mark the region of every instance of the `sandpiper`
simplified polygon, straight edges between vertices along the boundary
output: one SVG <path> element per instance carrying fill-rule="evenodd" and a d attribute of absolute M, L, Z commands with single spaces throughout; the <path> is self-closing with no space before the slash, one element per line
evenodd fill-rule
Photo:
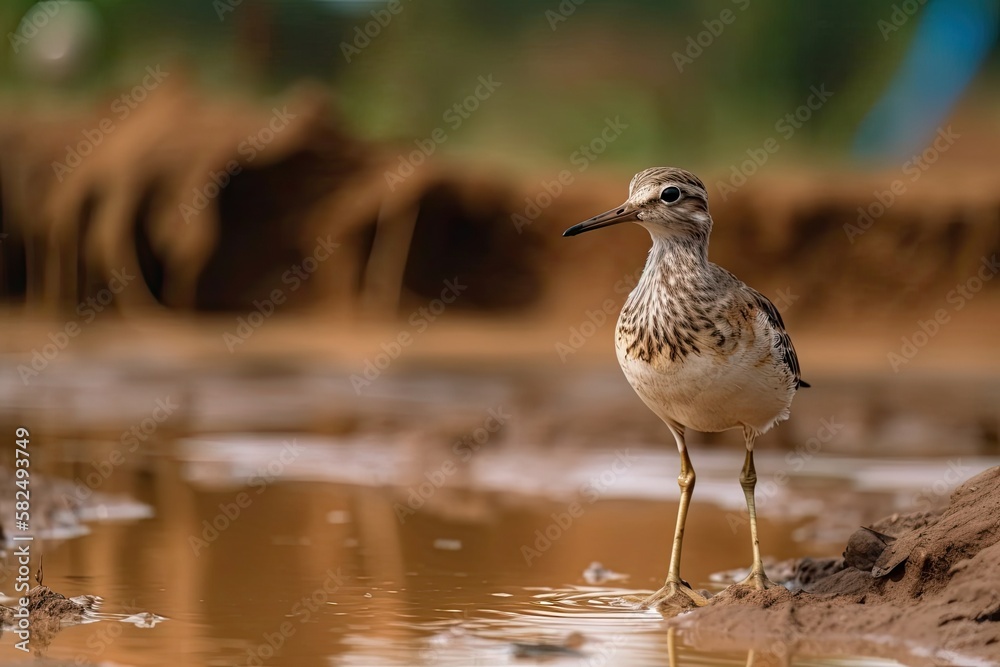
<path fill-rule="evenodd" d="M 641 277 L 619 316 L 615 337 L 617 357 L 626 378 L 643 402 L 666 423 L 675 439 L 681 458 L 679 481 L 681 494 L 668 573 L 664 586 L 644 602 L 647 606 L 705 604 L 706 600 L 681 579 L 679 570 L 685 521 L 696 478 L 685 440 L 686 428 L 709 432 L 742 428 L 747 452 L 740 479 L 748 508 L 754 561 L 749 576 L 739 584 L 764 589 L 775 585 L 765 575 L 760 554 L 754 500 L 756 477 L 753 458 L 754 439 L 788 417 L 790 405 L 798 388 L 810 386 L 801 379 L 797 356 L 777 308 L 763 295 L 749 287 L 731 273 L 708 261 L 708 245 L 712 224 L 705 185 L 687 170 L 669 168 L 649 168 L 632 178 L 628 199 L 620 206 L 565 230 L 565 237 L 624 222 L 637 222 L 649 232 L 653 242 Z"/>

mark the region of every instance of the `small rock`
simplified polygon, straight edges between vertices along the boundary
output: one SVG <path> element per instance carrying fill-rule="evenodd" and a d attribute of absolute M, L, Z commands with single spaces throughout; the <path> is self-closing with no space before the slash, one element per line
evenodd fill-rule
<path fill-rule="evenodd" d="M 556 644 L 544 643 L 513 643 L 512 647 L 515 659 L 530 659 L 564 657 L 572 657 L 579 658 L 584 657 L 584 653 L 579 650 L 586 642 L 585 636 L 578 632 L 572 632 L 560 643 Z"/>
<path fill-rule="evenodd" d="M 592 585 L 595 585 L 611 581 L 627 579 L 628 575 L 615 572 L 603 566 L 600 562 L 593 561 L 583 573 L 583 576 L 586 582 Z"/>
<path fill-rule="evenodd" d="M 849 539 L 844 552 L 844 561 L 850 567 L 867 572 L 871 572 L 876 562 L 885 550 L 897 538 L 863 527 L 853 533 Z"/>

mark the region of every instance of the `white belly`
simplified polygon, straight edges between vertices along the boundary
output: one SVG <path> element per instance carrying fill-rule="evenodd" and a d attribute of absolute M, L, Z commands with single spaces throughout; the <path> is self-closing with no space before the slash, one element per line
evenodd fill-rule
<path fill-rule="evenodd" d="M 704 432 L 714 432 L 749 426 L 761 434 L 787 417 L 794 390 L 764 352 L 740 345 L 726 359 L 712 353 L 702 355 L 693 353 L 675 362 L 665 362 L 659 368 L 646 361 L 627 357 L 623 346 L 617 345 L 617 356 L 625 377 L 644 403 L 663 420 Z"/>

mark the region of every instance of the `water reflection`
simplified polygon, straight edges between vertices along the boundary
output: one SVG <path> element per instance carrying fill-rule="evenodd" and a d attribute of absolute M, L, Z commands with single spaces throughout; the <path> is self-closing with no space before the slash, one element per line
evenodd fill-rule
<path fill-rule="evenodd" d="M 531 477 L 554 481 L 544 493 L 503 492 L 509 473 L 485 459 L 468 468 L 462 485 L 442 485 L 412 512 L 399 513 L 417 482 L 436 467 L 436 458 L 400 456 L 391 441 L 354 442 L 303 436 L 222 436 L 192 440 L 159 435 L 146 451 L 122 464 L 99 485 L 106 499 L 128 494 L 152 509 L 150 517 L 92 510 L 89 536 L 38 544 L 45 554 L 46 584 L 66 595 L 98 594 L 105 598 L 103 623 L 65 628 L 48 648 L 48 657 L 85 664 L 338 665 L 648 664 L 783 665 L 846 664 L 842 661 L 798 655 L 794 647 L 767 645 L 748 653 L 694 651 L 685 633 L 654 612 L 630 608 L 621 598 L 657 589 L 663 575 L 675 507 L 650 481 L 671 468 L 665 451 L 633 451 L 640 463 L 625 471 L 614 485 L 566 524 L 568 503 L 580 500 L 578 482 L 614 459 L 615 452 L 534 453 Z M 726 505 L 694 505 L 684 566 L 694 584 L 711 588 L 710 573 L 747 564 L 746 536 L 732 526 Z M 821 535 L 806 529 L 817 517 L 800 512 L 770 512 L 760 529 L 775 558 L 796 556 L 825 549 L 823 541 L 792 541 L 793 533 Z M 82 461 L 102 460 L 107 445 L 97 440 L 47 441 L 44 474 L 76 481 L 88 468 Z M 786 490 L 811 507 L 809 494 L 858 493 L 849 475 L 834 480 L 829 470 L 858 468 L 857 462 L 830 459 L 824 486 L 793 479 Z M 731 473 L 707 452 L 702 467 L 705 487 L 725 488 Z M 873 494 L 860 504 L 885 512 L 896 496 Z M 170 620 L 161 624 L 132 622 L 145 611 Z M 9 589 L 12 563 L 6 563 L 4 586 Z M 602 583 L 590 585 L 597 573 L 609 573 Z M 378 468 L 383 474 L 377 481 L 365 473 Z"/>

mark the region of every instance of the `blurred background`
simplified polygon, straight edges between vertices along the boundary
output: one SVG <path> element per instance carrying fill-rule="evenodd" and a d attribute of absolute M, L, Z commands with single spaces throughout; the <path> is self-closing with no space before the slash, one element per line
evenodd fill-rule
<path fill-rule="evenodd" d="M 940 506 L 952 488 L 1000 458 L 1000 279 L 1000 105 L 996 0 L 806 3 L 783 0 L 562 0 L 500 3 L 333 0 L 11 0 L 0 8 L 5 44 L 0 53 L 0 448 L 9 475 L 17 426 L 31 431 L 35 555 L 46 554 L 46 584 L 67 595 L 96 594 L 115 613 L 153 612 L 169 619 L 70 627 L 42 650 L 59 659 L 128 664 L 503 664 L 519 642 L 558 642 L 590 618 L 584 634 L 627 664 L 663 661 L 667 640 L 655 620 L 630 618 L 629 641 L 617 643 L 621 615 L 579 613 L 602 603 L 584 575 L 593 560 L 621 573 L 628 589 L 656 588 L 665 571 L 676 503 L 676 455 L 666 430 L 633 394 L 618 369 L 613 350 L 614 320 L 642 269 L 650 239 L 637 225 L 564 240 L 561 230 L 624 201 L 631 175 L 649 166 L 681 165 L 707 184 L 715 222 L 710 258 L 765 294 L 781 309 L 811 389 L 797 396 L 791 420 L 758 441 L 763 549 L 775 559 L 839 552 L 855 527 L 885 514 Z M 739 433 L 692 435 L 698 482 L 684 565 L 693 581 L 749 563 L 749 539 L 741 511 Z M 587 509 L 567 527 L 556 520 L 575 499 Z M 15 489 L 0 495 L 7 538 Z M 295 605 L 319 591 L 324 599 L 312 612 Z M 14 564 L 7 564 L 0 590 L 11 593 Z M 7 633 L 3 661 L 18 658 Z M 697 659 L 746 661 L 721 652 Z"/>

